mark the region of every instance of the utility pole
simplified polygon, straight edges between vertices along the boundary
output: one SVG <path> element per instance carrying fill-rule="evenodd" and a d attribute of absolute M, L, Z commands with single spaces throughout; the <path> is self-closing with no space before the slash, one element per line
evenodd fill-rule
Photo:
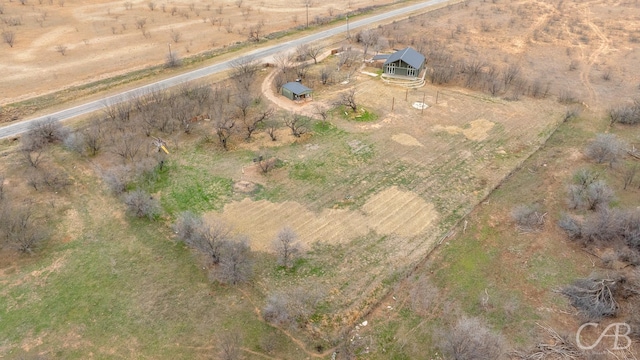
<path fill-rule="evenodd" d="M 169 53 L 169 60 L 172 61 L 172 58 L 171 45 L 172 44 L 168 43 Z"/>
<path fill-rule="evenodd" d="M 308 29 L 309 25 L 309 4 L 310 3 L 306 2 L 306 26 Z"/>
<path fill-rule="evenodd" d="M 350 40 L 349 24 L 349 19 L 347 14 L 346 18 L 347 22 L 347 39 Z"/>

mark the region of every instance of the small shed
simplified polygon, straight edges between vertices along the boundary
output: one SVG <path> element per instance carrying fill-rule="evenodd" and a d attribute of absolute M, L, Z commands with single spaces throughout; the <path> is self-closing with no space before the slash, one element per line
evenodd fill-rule
<path fill-rule="evenodd" d="M 298 100 L 310 98 L 313 90 L 303 85 L 299 82 L 288 82 L 282 86 L 281 94 L 292 100 Z"/>
<path fill-rule="evenodd" d="M 390 75 L 397 75 L 411 77 L 418 77 L 425 65 L 425 57 L 415 50 L 410 47 L 408 47 L 392 54 L 387 58 L 383 65 L 384 73 Z"/>

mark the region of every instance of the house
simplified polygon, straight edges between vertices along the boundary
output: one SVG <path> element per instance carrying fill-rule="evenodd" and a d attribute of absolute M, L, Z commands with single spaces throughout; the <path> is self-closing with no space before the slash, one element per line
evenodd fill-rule
<path fill-rule="evenodd" d="M 288 82 L 282 86 L 281 94 L 292 100 L 298 100 L 310 98 L 313 90 L 303 85 L 299 82 Z"/>
<path fill-rule="evenodd" d="M 384 74 L 389 75 L 397 75 L 411 77 L 418 77 L 425 66 L 425 57 L 410 47 L 408 47 L 392 54 L 387 58 L 383 65 Z"/>

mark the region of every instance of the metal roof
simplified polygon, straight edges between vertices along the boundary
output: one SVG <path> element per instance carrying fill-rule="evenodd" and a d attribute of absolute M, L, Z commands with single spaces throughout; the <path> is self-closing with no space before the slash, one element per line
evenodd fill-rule
<path fill-rule="evenodd" d="M 284 83 L 283 87 L 289 90 L 293 93 L 297 95 L 306 94 L 304 93 L 312 92 L 312 89 L 309 88 L 305 86 L 298 82 L 289 82 L 285 84 Z"/>
<path fill-rule="evenodd" d="M 385 60 L 389 58 L 390 54 L 378 54 L 373 57 L 372 60 Z"/>
<path fill-rule="evenodd" d="M 388 59 L 385 61 L 384 65 L 395 62 L 396 61 L 401 60 L 413 67 L 419 69 L 423 64 L 425 60 L 425 57 L 410 47 L 398 51 L 390 55 Z"/>

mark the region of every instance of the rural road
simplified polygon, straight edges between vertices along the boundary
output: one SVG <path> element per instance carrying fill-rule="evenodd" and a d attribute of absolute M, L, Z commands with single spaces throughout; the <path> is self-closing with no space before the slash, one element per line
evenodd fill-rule
<path fill-rule="evenodd" d="M 53 118 L 62 121 L 101 110 L 106 104 L 113 105 L 143 95 L 150 92 L 169 88 L 184 83 L 224 71 L 230 68 L 232 63 L 239 59 L 232 59 L 198 69 L 150 84 L 107 97 L 53 113 L 12 124 L 0 128 L 0 139 L 16 136 L 26 131 L 32 122 L 49 118 Z M 436 5 L 448 2 L 448 0 L 430 0 L 354 21 L 329 29 L 320 31 L 304 37 L 255 50 L 243 55 L 258 60 L 262 60 L 280 52 L 291 50 L 302 44 L 308 43 L 324 39 L 378 22 L 398 17 Z"/>

